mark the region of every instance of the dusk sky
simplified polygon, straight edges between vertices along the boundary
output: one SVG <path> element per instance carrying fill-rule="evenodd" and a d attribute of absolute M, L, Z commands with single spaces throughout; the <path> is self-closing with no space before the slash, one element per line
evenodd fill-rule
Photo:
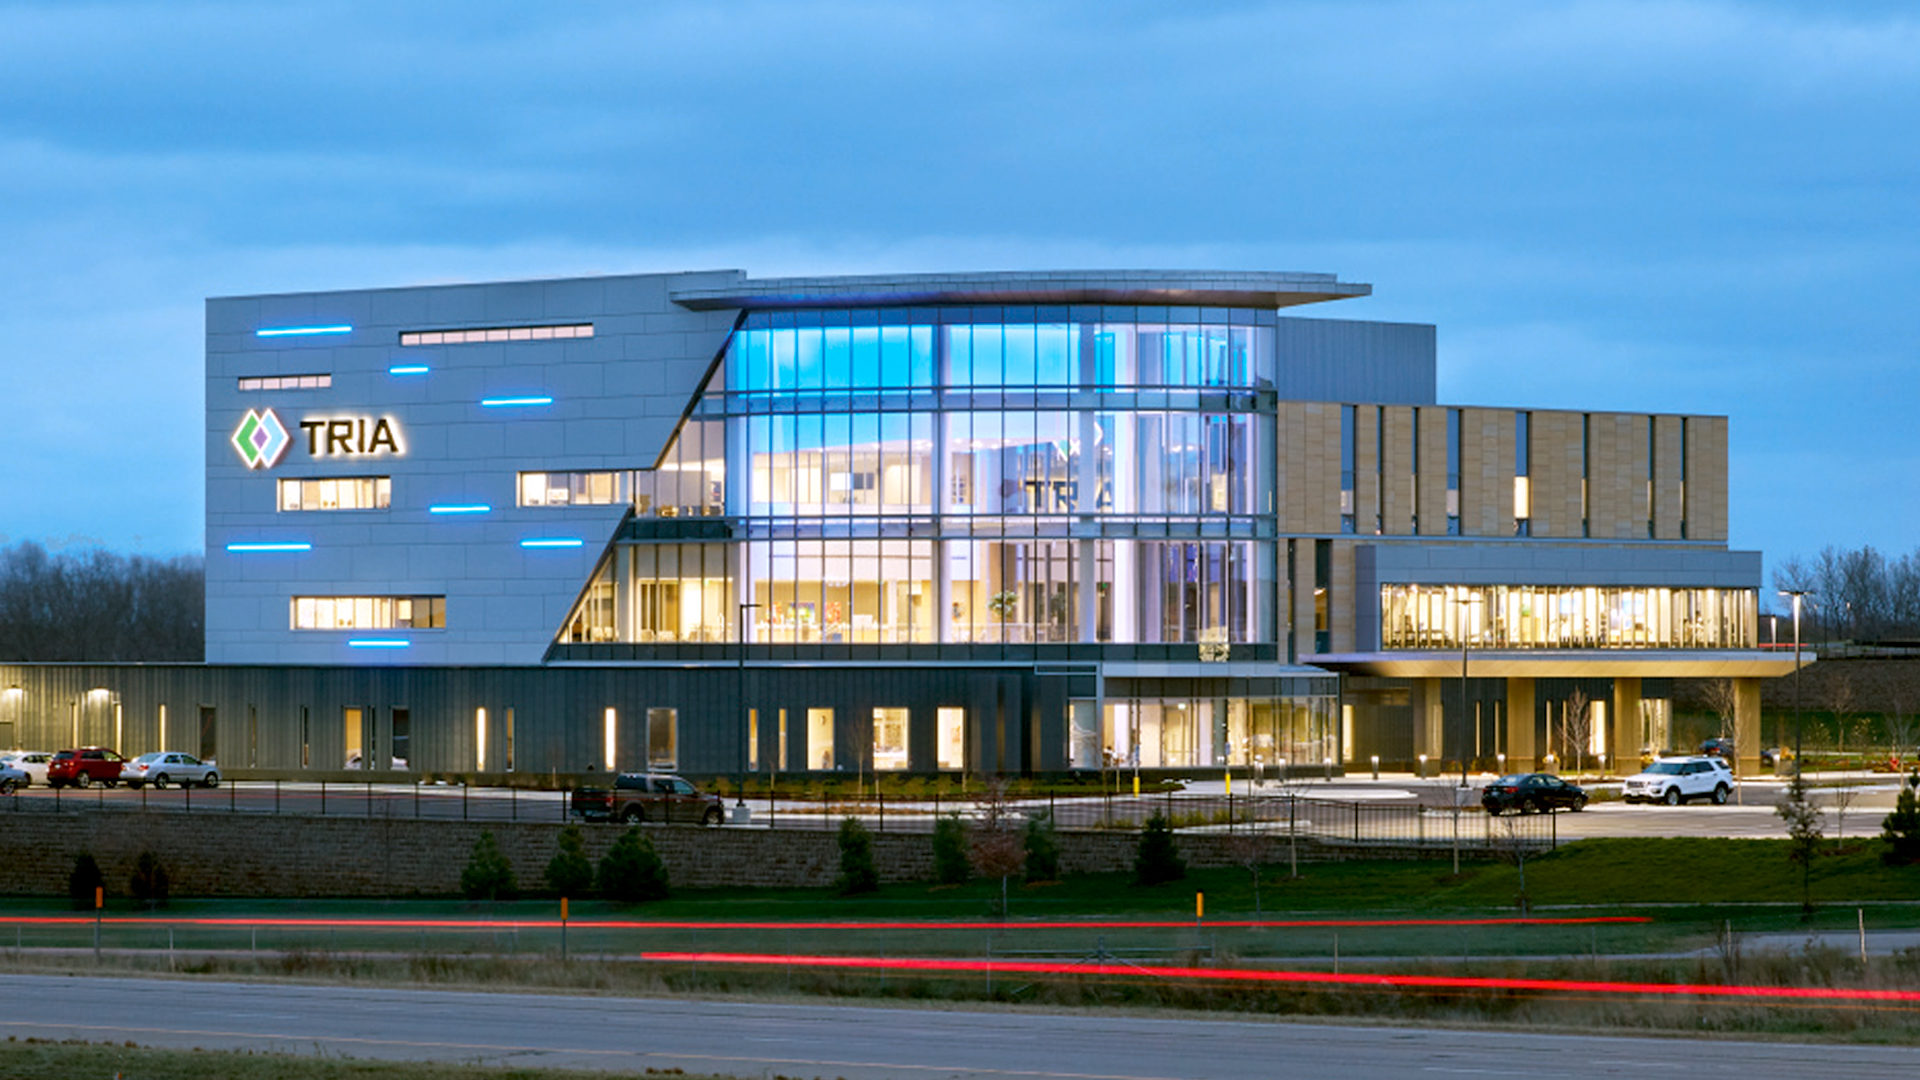
<path fill-rule="evenodd" d="M 1729 414 L 1733 546 L 1777 558 L 1834 544 L 1906 553 L 1920 546 L 1920 378 L 1920 8 L 1896 3 L 1040 3 L 384 3 L 362 4 L 0 3 L 0 390 L 0 538 L 170 555 L 202 548 L 202 299 L 216 295 L 725 267 L 779 274 L 1132 267 L 1326 271 L 1375 286 L 1375 295 L 1300 313 L 1437 324 L 1443 403 Z"/>

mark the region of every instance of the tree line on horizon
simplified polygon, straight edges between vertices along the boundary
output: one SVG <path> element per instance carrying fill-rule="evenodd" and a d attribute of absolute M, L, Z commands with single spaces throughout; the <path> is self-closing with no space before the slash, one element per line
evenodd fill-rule
<path fill-rule="evenodd" d="M 22 541 L 0 550 L 0 662 L 76 662 L 199 661 L 204 657 L 205 562 L 197 554 L 166 558 L 119 554 L 98 548 L 52 553 L 36 542 Z"/>
<path fill-rule="evenodd" d="M 1797 555 L 1779 561 L 1772 574 L 1775 589 L 1808 592 L 1802 611 L 1802 641 L 1920 641 L 1920 550 L 1890 558 L 1869 545 L 1851 549 L 1829 545 L 1812 557 Z M 1785 597 L 1777 597 L 1783 615 L 1791 613 L 1791 602 Z"/>

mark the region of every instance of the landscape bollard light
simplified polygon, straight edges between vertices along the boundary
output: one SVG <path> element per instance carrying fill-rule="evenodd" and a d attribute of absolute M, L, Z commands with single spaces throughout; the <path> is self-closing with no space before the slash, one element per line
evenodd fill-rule
<path fill-rule="evenodd" d="M 1501 774 L 1505 774 L 1506 770 L 1505 768 L 1507 755 L 1503 752 L 1496 754 L 1498 770 Z"/>
<path fill-rule="evenodd" d="M 1331 783 L 1333 768 L 1333 759 L 1329 756 L 1323 758 L 1324 781 Z"/>
<path fill-rule="evenodd" d="M 1429 756 L 1423 753 L 1418 755 L 1418 778 L 1424 780 L 1426 777 L 1426 768 L 1428 757 Z"/>
<path fill-rule="evenodd" d="M 1379 780 L 1379 764 L 1380 760 L 1379 755 L 1375 754 L 1370 757 L 1371 765 L 1372 779 Z"/>

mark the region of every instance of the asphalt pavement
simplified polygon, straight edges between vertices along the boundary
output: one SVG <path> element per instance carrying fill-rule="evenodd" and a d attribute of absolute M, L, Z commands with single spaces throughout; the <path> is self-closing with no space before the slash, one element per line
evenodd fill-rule
<path fill-rule="evenodd" d="M 1066 1080 L 1405 1080 L 1411 1077 L 1618 1077 L 1654 1074 L 1767 1080 L 1813 1076 L 1905 1080 L 1920 1069 L 1920 1051 L 1915 1048 L 1578 1035 L 1145 1017 L 1092 1011 L 1068 1013 L 485 993 L 124 978 L 0 975 L 0 1032 L 13 1036 L 347 1057 L 561 1067 L 628 1072 L 672 1069 L 746 1077 L 996 1080 L 1027 1077 Z"/>

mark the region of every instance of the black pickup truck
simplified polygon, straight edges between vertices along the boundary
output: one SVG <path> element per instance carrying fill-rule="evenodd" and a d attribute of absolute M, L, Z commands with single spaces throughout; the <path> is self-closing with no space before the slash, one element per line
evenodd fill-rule
<path fill-rule="evenodd" d="M 704 793 L 682 778 L 666 774 L 620 773 L 615 776 L 612 788 L 579 788 L 572 793 L 569 807 L 572 814 L 588 820 L 719 826 L 725 817 L 723 800 L 719 796 Z"/>

